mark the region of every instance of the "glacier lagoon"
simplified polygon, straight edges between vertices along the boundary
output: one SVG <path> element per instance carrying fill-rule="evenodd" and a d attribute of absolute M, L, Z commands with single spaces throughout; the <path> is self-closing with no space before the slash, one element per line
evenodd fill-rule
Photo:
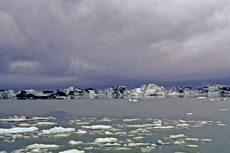
<path fill-rule="evenodd" d="M 128 99 L 82 99 L 60 100 L 0 100 L 0 118 L 13 116 L 46 117 L 52 116 L 54 119 L 46 121 L 37 121 L 35 120 L 23 122 L 0 122 L 0 146 L 0 151 L 11 152 L 87 152 L 95 153 L 100 152 L 162 152 L 172 153 L 181 152 L 208 152 L 212 153 L 219 152 L 229 152 L 229 147 L 230 141 L 229 137 L 230 125 L 229 113 L 230 107 L 229 100 L 223 101 L 219 101 L 214 98 L 211 102 L 209 98 L 173 98 L 156 98 L 136 99 L 139 101 L 131 101 Z M 20 128 L 24 130 L 22 132 L 15 130 Z M 1 133 L 4 129 L 9 132 Z M 26 132 L 26 129 L 31 130 Z"/>

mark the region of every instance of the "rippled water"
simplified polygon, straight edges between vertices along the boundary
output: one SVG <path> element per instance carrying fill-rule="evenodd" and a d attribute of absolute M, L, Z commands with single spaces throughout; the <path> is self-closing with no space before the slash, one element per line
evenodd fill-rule
<path fill-rule="evenodd" d="M 127 99 L 84 99 L 62 100 L 0 100 L 0 117 L 19 116 L 23 115 L 32 117 L 35 116 L 52 116 L 57 119 L 48 122 L 55 122 L 57 125 L 37 125 L 38 121 L 22 122 L 39 128 L 39 130 L 33 133 L 23 133 L 21 138 L 14 139 L 12 135 L 0 135 L 0 151 L 11 152 L 20 149 L 24 149 L 28 146 L 36 143 L 43 144 L 57 144 L 59 148 L 46 151 L 57 152 L 73 149 L 77 149 L 87 152 L 142 152 L 146 151 L 153 152 L 212 152 L 214 153 L 219 152 L 224 153 L 230 150 L 229 128 L 230 122 L 230 106 L 229 101 L 210 101 L 207 97 L 206 99 L 186 98 L 153 98 L 149 99 L 143 99 L 136 102 L 131 102 Z M 51 129 L 55 127 L 74 128 L 76 132 L 71 132 L 64 135 L 57 134 L 47 135 L 42 135 L 41 131 L 45 129 Z M 92 144 L 96 138 L 111 138 L 117 138 L 119 146 L 107 147 L 102 144 Z M 159 140 L 171 143 L 168 145 L 157 146 L 153 149 L 147 150 L 145 146 L 130 147 L 130 143 L 143 143 L 156 144 Z M 179 140 L 185 142 L 185 144 L 177 145 L 173 144 L 178 140 L 170 138 L 170 135 L 177 135 L 182 134 L 189 138 L 199 138 L 192 141 L 185 139 Z M 93 125 L 109 125 L 113 128 L 104 130 L 91 130 L 82 128 L 82 126 L 91 126 Z M 6 128 L 19 127 L 21 123 L 11 123 L 1 122 L 0 128 Z M 157 122 L 162 124 L 162 126 L 171 126 L 174 128 L 164 129 L 159 129 L 154 125 L 149 125 Z M 67 143 L 71 140 L 83 142 L 77 145 L 71 145 Z M 80 129 L 86 131 L 84 135 L 75 133 Z M 211 142 L 205 142 L 201 139 L 207 139 Z M 191 144 L 197 148 L 187 147 Z M 119 150 L 124 148 L 130 150 Z M 184 124 L 186 126 L 179 126 Z"/>

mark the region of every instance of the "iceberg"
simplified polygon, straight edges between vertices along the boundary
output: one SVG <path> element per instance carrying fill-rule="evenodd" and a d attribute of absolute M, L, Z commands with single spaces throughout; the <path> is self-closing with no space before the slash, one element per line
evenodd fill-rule
<path fill-rule="evenodd" d="M 114 138 L 110 137 L 112 138 L 97 138 L 93 141 L 96 143 L 113 143 L 118 142 L 118 139 Z"/>
<path fill-rule="evenodd" d="M 26 133 L 33 132 L 39 129 L 36 127 L 30 127 L 26 128 L 18 127 L 13 127 L 15 128 L 7 129 L 0 128 L 0 135 L 7 134 L 11 134 L 22 133 Z"/>
<path fill-rule="evenodd" d="M 59 152 L 60 153 L 85 153 L 85 151 L 80 151 L 76 149 L 70 149 L 72 150 L 68 150 Z"/>
<path fill-rule="evenodd" d="M 70 145 L 76 145 L 83 144 L 83 142 L 81 141 L 76 141 L 72 140 L 68 142 Z"/>
<path fill-rule="evenodd" d="M 37 148 L 42 149 L 56 149 L 60 147 L 59 145 L 51 144 L 40 144 L 37 143 L 30 145 L 25 148 L 28 149 L 39 149 Z"/>
<path fill-rule="evenodd" d="M 146 85 L 142 85 L 141 88 L 140 88 L 143 94 L 143 95 L 148 96 L 155 96 L 164 95 L 165 93 L 165 89 L 162 85 L 161 87 L 155 84 L 150 84 Z"/>
<path fill-rule="evenodd" d="M 84 129 L 97 130 L 103 130 L 110 129 L 113 127 L 109 125 L 93 125 L 91 126 L 82 126 L 80 127 Z"/>
<path fill-rule="evenodd" d="M 73 128 L 67 128 L 59 127 L 56 127 L 52 128 L 48 130 L 43 130 L 42 131 L 41 130 L 42 134 L 46 135 L 53 134 L 66 133 L 70 133 L 75 131 L 75 129 Z"/>
<path fill-rule="evenodd" d="M 13 117 L 1 118 L 0 121 L 3 122 L 24 122 L 29 121 L 44 120 L 49 120 L 54 118 L 52 116 L 48 117 L 36 117 L 38 116 L 32 117 L 27 117 L 23 116 L 17 117 L 19 116 L 15 116 Z"/>
<path fill-rule="evenodd" d="M 188 137 L 183 134 L 179 134 L 177 135 L 170 135 L 170 137 L 168 138 L 175 139 L 181 139 L 186 138 Z"/>
<path fill-rule="evenodd" d="M 129 142 L 128 147 L 137 147 L 146 146 L 150 146 L 152 144 L 148 143 L 130 143 Z"/>

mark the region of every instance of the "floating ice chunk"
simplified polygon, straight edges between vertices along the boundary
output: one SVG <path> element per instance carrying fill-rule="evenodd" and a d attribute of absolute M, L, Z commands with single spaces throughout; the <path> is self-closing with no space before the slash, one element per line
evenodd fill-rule
<path fill-rule="evenodd" d="M 227 97 L 223 98 L 218 98 L 218 101 L 226 101 L 227 99 Z"/>
<path fill-rule="evenodd" d="M 146 146 L 150 146 L 150 143 L 130 143 L 129 142 L 128 147 L 137 147 Z"/>
<path fill-rule="evenodd" d="M 176 141 L 172 144 L 177 145 L 185 145 L 185 141 Z"/>
<path fill-rule="evenodd" d="M 77 122 L 74 124 L 83 125 L 87 125 L 91 123 L 87 122 Z"/>
<path fill-rule="evenodd" d="M 110 137 L 112 138 L 97 138 L 93 141 L 96 143 L 113 143 L 118 142 L 118 139 L 114 138 Z"/>
<path fill-rule="evenodd" d="M 19 134 L 15 135 L 12 135 L 12 139 L 18 139 L 23 138 L 23 135 Z"/>
<path fill-rule="evenodd" d="M 135 137 L 132 139 L 139 140 L 144 139 L 144 137 L 142 136 L 138 136 L 140 137 Z"/>
<path fill-rule="evenodd" d="M 184 140 L 191 141 L 199 141 L 199 138 L 187 138 Z"/>
<path fill-rule="evenodd" d="M 127 150 L 131 150 L 131 148 L 124 147 L 121 147 L 113 149 L 115 150 L 122 151 Z"/>
<path fill-rule="evenodd" d="M 186 113 L 186 115 L 193 115 L 193 113 Z"/>
<path fill-rule="evenodd" d="M 159 145 L 157 146 L 162 145 L 167 145 L 171 143 L 164 143 L 160 140 L 159 139 L 156 145 Z"/>
<path fill-rule="evenodd" d="M 144 125 L 126 125 L 126 127 L 133 128 L 144 128 L 146 126 Z"/>
<path fill-rule="evenodd" d="M 80 151 L 76 149 L 70 149 L 72 150 L 68 150 L 59 152 L 60 153 L 85 153 L 85 151 Z"/>
<path fill-rule="evenodd" d="M 103 130 L 110 129 L 113 127 L 109 125 L 94 125 L 92 126 L 82 126 L 80 127 L 84 129 L 97 130 Z"/>
<path fill-rule="evenodd" d="M 29 127 L 33 125 L 29 124 L 23 123 L 25 124 L 20 124 L 17 126 L 25 127 Z"/>
<path fill-rule="evenodd" d="M 111 122 L 112 120 L 116 120 L 114 119 L 110 119 L 107 117 L 105 117 L 101 120 L 96 121 L 99 122 Z"/>
<path fill-rule="evenodd" d="M 129 122 L 141 120 L 138 118 L 136 119 L 123 119 L 124 122 Z"/>
<path fill-rule="evenodd" d="M 70 145 L 78 145 L 84 143 L 81 141 L 76 141 L 72 140 L 68 142 Z"/>
<path fill-rule="evenodd" d="M 206 99 L 208 97 L 197 97 L 197 99 Z"/>
<path fill-rule="evenodd" d="M 55 137 L 69 137 L 69 134 L 54 134 L 56 135 L 52 135 Z"/>
<path fill-rule="evenodd" d="M 186 138 L 188 137 L 183 134 L 179 134 L 177 135 L 170 135 L 170 137 L 168 138 L 175 139 L 181 139 Z"/>
<path fill-rule="evenodd" d="M 5 151 L 0 151 L 0 153 L 8 153 Z"/>
<path fill-rule="evenodd" d="M 209 139 L 201 139 L 202 142 L 211 142 L 213 140 Z"/>
<path fill-rule="evenodd" d="M 175 127 L 171 126 L 155 126 L 157 127 L 153 127 L 153 129 L 173 129 Z"/>
<path fill-rule="evenodd" d="M 218 126 L 228 126 L 225 124 L 221 123 L 219 124 L 215 124 Z"/>
<path fill-rule="evenodd" d="M 177 124 L 175 125 L 179 128 L 189 128 L 189 124 Z"/>
<path fill-rule="evenodd" d="M 42 130 L 42 134 L 49 135 L 47 134 L 51 134 L 66 133 L 70 133 L 75 131 L 75 129 L 73 128 L 67 128 L 59 127 L 55 127 L 53 128 L 52 128 L 48 130 Z"/>
<path fill-rule="evenodd" d="M 59 145 L 51 144 L 40 144 L 37 143 L 30 145 L 25 148 L 28 149 L 38 149 L 36 148 L 45 149 L 56 149 L 60 147 Z"/>
<path fill-rule="evenodd" d="M 113 135 L 113 133 L 108 131 L 107 132 L 106 130 L 105 135 Z"/>
<path fill-rule="evenodd" d="M 30 127 L 26 128 L 18 127 L 14 127 L 16 128 L 6 129 L 0 128 L 0 135 L 3 134 L 9 134 L 24 133 L 33 132 L 39 129 L 36 127 Z"/>
<path fill-rule="evenodd" d="M 21 122 L 30 121 L 43 120 L 47 120 L 54 119 L 52 116 L 48 117 L 36 117 L 38 116 L 32 117 L 27 117 L 23 116 L 17 117 L 19 116 L 15 116 L 13 117 L 1 118 L 0 121 L 3 122 Z"/>
<path fill-rule="evenodd" d="M 220 111 L 227 111 L 229 109 L 220 109 Z"/>
<path fill-rule="evenodd" d="M 86 134 L 88 132 L 80 129 L 75 133 L 80 134 Z"/>
<path fill-rule="evenodd" d="M 141 148 L 141 152 L 150 152 L 154 149 L 156 149 L 156 147 L 154 147 L 150 146 L 152 147 L 148 146 L 145 148 Z"/>
<path fill-rule="evenodd" d="M 186 145 L 186 147 L 193 148 L 198 148 L 198 145 Z"/>
<path fill-rule="evenodd" d="M 107 143 L 103 146 L 108 147 L 117 147 L 121 146 L 121 144 L 112 142 L 113 143 Z"/>
<path fill-rule="evenodd" d="M 38 122 L 37 125 L 54 125 L 58 123 L 52 122 Z"/>
<path fill-rule="evenodd" d="M 179 122 L 184 123 L 185 123 L 187 122 L 183 120 L 179 120 Z"/>

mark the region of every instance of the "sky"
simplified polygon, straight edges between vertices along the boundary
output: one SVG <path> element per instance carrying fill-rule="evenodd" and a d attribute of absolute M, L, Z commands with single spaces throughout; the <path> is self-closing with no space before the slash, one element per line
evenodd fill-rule
<path fill-rule="evenodd" d="M 71 86 L 82 89 L 91 87 L 98 89 L 104 89 L 115 85 L 124 86 L 127 88 L 135 88 L 145 84 L 152 83 L 167 87 L 178 86 L 186 86 L 201 87 L 203 83 L 220 84 L 229 85 L 230 67 L 230 1 L 222 0 L 153 0 L 111 0 L 32 0 L 0 0 L 0 89 L 62 89 Z"/>

